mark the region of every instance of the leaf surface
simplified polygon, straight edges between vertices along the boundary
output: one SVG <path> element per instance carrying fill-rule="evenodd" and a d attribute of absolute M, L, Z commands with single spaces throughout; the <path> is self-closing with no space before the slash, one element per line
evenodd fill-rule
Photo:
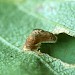
<path fill-rule="evenodd" d="M 75 28 L 74 24 L 75 16 L 74 18 L 75 6 L 75 2 L 69 1 L 60 1 L 38 0 L 39 1 L 33 0 L 23 0 L 22 2 L 15 0 L 17 1 L 12 1 L 6 0 L 8 1 L 0 1 L 0 59 L 0 75 L 45 75 L 43 74 L 50 75 L 74 75 L 75 73 L 75 65 L 74 67 L 75 59 L 75 38 L 71 36 L 75 36 Z M 36 52 L 29 51 L 23 52 L 23 50 L 22 49 L 24 44 L 27 37 L 34 28 L 35 30 L 35 28 L 39 29 L 43 29 L 54 33 L 57 34 L 58 39 L 57 43 L 53 44 L 42 44 L 41 49 L 40 47 L 41 52 L 45 52 L 41 54 L 34 53 Z M 60 34 L 58 33 L 63 33 L 63 32 L 67 34 Z"/>

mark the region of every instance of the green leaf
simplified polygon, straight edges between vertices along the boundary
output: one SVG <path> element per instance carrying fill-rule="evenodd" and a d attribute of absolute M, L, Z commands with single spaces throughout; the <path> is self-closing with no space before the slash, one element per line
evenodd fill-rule
<path fill-rule="evenodd" d="M 69 1 L 57 1 L 41 0 L 35 1 L 37 0 L 22 0 L 21 2 L 17 0 L 8 0 L 4 1 L 1 0 L 0 3 L 0 75 L 75 75 L 75 45 L 75 37 L 71 37 L 74 36 L 75 36 L 75 28 L 74 24 L 75 16 L 74 18 L 75 6 L 75 2 Z M 24 52 L 23 51 L 22 49 L 24 44 L 27 37 L 33 29 L 35 29 L 36 28 L 43 29 L 51 32 L 57 34 L 58 40 L 55 44 L 42 44 L 41 49 L 40 47 L 41 52 L 45 52 L 41 54 L 36 53 L 32 51 L 28 51 Z M 63 34 L 59 34 L 59 33 L 63 33 Z M 67 34 L 64 34 L 65 32 Z"/>

